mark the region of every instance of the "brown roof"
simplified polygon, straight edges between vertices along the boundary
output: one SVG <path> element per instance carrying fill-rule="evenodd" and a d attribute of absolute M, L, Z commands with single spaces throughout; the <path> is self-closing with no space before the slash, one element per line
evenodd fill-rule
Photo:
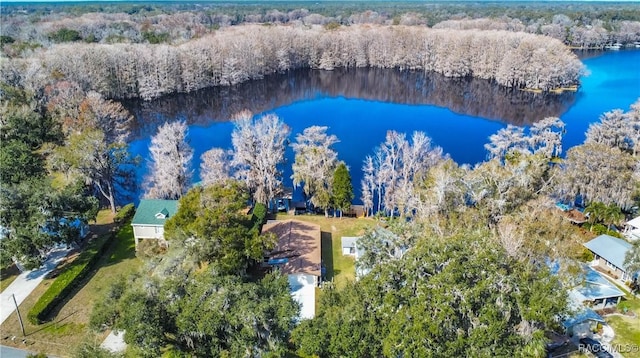
<path fill-rule="evenodd" d="M 562 212 L 563 217 L 564 216 L 570 221 L 576 224 L 581 224 L 587 221 L 587 219 L 585 215 L 579 211 L 575 209 L 573 209 L 566 211 Z"/>
<path fill-rule="evenodd" d="M 277 243 L 275 247 L 268 256 L 272 259 L 288 258 L 286 264 L 280 265 L 281 271 L 285 274 L 307 273 L 317 276 L 321 276 L 321 230 L 319 225 L 312 224 L 295 220 L 286 220 L 267 223 L 262 228 L 263 233 L 269 232 L 275 234 L 277 238 Z"/>

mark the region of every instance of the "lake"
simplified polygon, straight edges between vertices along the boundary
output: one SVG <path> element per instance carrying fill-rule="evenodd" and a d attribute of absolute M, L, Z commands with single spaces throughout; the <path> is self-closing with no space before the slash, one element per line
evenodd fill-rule
<path fill-rule="evenodd" d="M 203 90 L 188 94 L 178 94 L 147 102 L 133 101 L 124 104 L 137 118 L 130 142 L 130 152 L 147 160 L 150 137 L 163 122 L 184 119 L 189 123 L 189 141 L 194 150 L 194 181 L 198 181 L 200 155 L 212 147 L 230 148 L 233 125 L 228 119 L 241 110 L 248 109 L 258 116 L 264 113 L 276 113 L 291 129 L 290 141 L 307 126 L 320 125 L 329 127 L 328 133 L 336 135 L 340 141 L 334 148 L 350 168 L 356 196 L 359 203 L 362 160 L 384 141 L 387 130 L 410 133 L 416 130 L 425 132 L 459 164 L 475 164 L 487 159 L 484 147 L 490 135 L 509 124 L 525 126 L 548 116 L 559 116 L 566 124 L 566 133 L 563 142 L 564 151 L 583 142 L 585 133 L 590 123 L 597 122 L 602 113 L 618 108 L 625 110 L 640 97 L 640 50 L 624 50 L 604 52 L 583 60 L 589 72 L 581 81 L 581 86 L 577 92 L 545 95 L 503 88 L 484 80 L 446 78 L 441 75 L 385 69 L 340 69 L 332 71 L 302 70 L 271 76 L 232 87 L 221 87 Z M 283 167 L 285 186 L 291 186 L 291 165 L 294 151 L 287 148 L 287 162 Z M 143 164 L 138 171 L 140 182 L 148 169 Z"/>

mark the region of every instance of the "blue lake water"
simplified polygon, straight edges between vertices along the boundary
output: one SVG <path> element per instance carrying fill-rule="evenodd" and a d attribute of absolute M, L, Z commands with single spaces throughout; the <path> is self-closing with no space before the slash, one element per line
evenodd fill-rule
<path fill-rule="evenodd" d="M 467 84 L 457 90 L 456 84 L 449 86 L 449 79 L 433 82 L 429 79 L 404 78 L 400 80 L 389 77 L 378 83 L 371 73 L 356 78 L 362 82 L 357 90 L 353 90 L 350 78 L 338 90 L 326 84 L 321 73 L 317 82 L 286 78 L 270 87 L 260 81 L 243 85 L 251 91 L 243 94 L 228 93 L 226 89 L 210 92 L 183 95 L 178 102 L 170 104 L 161 99 L 133 109 L 140 126 L 136 138 L 130 142 L 130 151 L 147 159 L 150 137 L 161 122 L 184 119 L 190 122 L 189 139 L 194 151 L 194 181 L 198 181 L 200 156 L 212 147 L 230 148 L 233 125 L 228 119 L 234 111 L 249 107 L 258 116 L 263 113 L 276 113 L 291 129 L 290 141 L 305 128 L 314 125 L 328 126 L 330 134 L 335 134 L 340 140 L 334 148 L 350 168 L 356 195 L 355 201 L 359 203 L 362 160 L 384 141 L 387 130 L 410 133 L 416 130 L 423 131 L 459 164 L 475 164 L 486 159 L 485 145 L 489 136 L 510 123 L 524 125 L 548 115 L 559 116 L 566 124 L 566 132 L 563 143 L 564 151 L 583 142 L 589 124 L 597 121 L 602 113 L 618 108 L 625 110 L 640 97 L 640 50 L 606 52 L 584 60 L 589 74 L 582 79 L 579 92 L 557 99 L 528 99 L 521 94 L 501 95 L 506 91 L 493 85 Z M 289 147 L 286 154 L 288 162 L 282 167 L 285 186 L 291 186 L 291 164 L 294 152 Z M 217 103 L 222 90 L 229 98 L 223 103 Z M 138 173 L 141 181 L 146 172 L 147 166 L 142 166 Z M 444 85 L 449 93 L 440 96 L 439 91 Z M 294 91 L 302 95 L 286 97 L 288 93 Z M 425 101 L 420 100 L 421 93 L 430 98 Z M 241 102 L 239 109 L 233 106 Z M 379 72 L 386 76 L 389 72 Z"/>

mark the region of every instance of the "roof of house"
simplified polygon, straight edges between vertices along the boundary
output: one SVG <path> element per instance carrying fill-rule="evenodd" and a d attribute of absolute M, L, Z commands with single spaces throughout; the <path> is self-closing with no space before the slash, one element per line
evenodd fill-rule
<path fill-rule="evenodd" d="M 264 225 L 262 229 L 263 234 L 269 232 L 275 234 L 277 238 L 277 243 L 275 247 L 269 255 L 270 260 L 287 259 L 284 264 L 279 265 L 281 271 L 285 274 L 305 273 L 317 276 L 321 276 L 321 230 L 319 225 L 304 222 L 295 220 L 286 220 L 282 221 L 271 221 Z"/>
<path fill-rule="evenodd" d="M 132 220 L 132 225 L 163 226 L 166 220 L 176 214 L 178 205 L 178 200 L 147 199 L 140 200 L 140 202 Z"/>
<path fill-rule="evenodd" d="M 575 288 L 571 293 L 580 301 L 592 301 L 599 299 L 624 296 L 625 294 L 612 283 L 596 271 L 587 265 L 583 265 L 583 279 L 584 281 L 582 285 Z"/>
<path fill-rule="evenodd" d="M 586 307 L 582 307 L 581 310 L 571 317 L 570 317 L 562 322 L 563 326 L 567 328 L 571 327 L 586 321 L 594 321 L 602 323 L 606 323 L 604 319 L 594 311 L 591 309 Z"/>
<path fill-rule="evenodd" d="M 358 237 L 342 237 L 341 240 L 341 244 L 342 248 L 355 248 L 356 246 L 357 240 L 360 238 Z"/>
<path fill-rule="evenodd" d="M 584 246 L 599 256 L 621 269 L 624 269 L 624 261 L 626 252 L 631 248 L 631 244 L 624 240 L 603 234 L 584 244 Z"/>
<path fill-rule="evenodd" d="M 625 223 L 628 225 L 636 228 L 640 228 L 640 216 L 639 216 Z"/>

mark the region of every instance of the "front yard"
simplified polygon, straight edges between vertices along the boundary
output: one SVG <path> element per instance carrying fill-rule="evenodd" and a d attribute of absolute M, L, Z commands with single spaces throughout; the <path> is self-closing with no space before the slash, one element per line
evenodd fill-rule
<path fill-rule="evenodd" d="M 63 305 L 57 308 L 50 322 L 40 325 L 33 325 L 24 319 L 26 337 L 22 337 L 16 313 L 9 317 L 0 327 L 2 334 L 0 344 L 13 346 L 36 352 L 40 351 L 62 357 L 70 356 L 74 348 L 86 340 L 99 344 L 107 334 L 96 335 L 88 327 L 89 317 L 96 300 L 103 296 L 110 285 L 121 277 L 127 276 L 141 265 L 141 261 L 135 256 L 133 232 L 130 225 L 124 224 L 109 248 L 97 263 L 95 268 L 82 283 L 79 288 L 72 292 Z M 26 314 L 55 279 L 46 278 L 20 306 L 21 315 L 26 319 Z M 113 216 L 108 212 L 101 212 L 96 224 L 91 226 L 92 232 L 106 236 L 113 227 Z"/>
<path fill-rule="evenodd" d="M 620 304 L 626 306 L 629 310 L 634 312 L 636 316 L 633 317 L 618 315 L 607 316 L 605 319 L 609 325 L 613 328 L 615 335 L 612 345 L 620 345 L 620 347 L 635 347 L 636 351 L 620 352 L 626 357 L 634 357 L 640 350 L 640 299 L 627 295 L 627 299 Z"/>

